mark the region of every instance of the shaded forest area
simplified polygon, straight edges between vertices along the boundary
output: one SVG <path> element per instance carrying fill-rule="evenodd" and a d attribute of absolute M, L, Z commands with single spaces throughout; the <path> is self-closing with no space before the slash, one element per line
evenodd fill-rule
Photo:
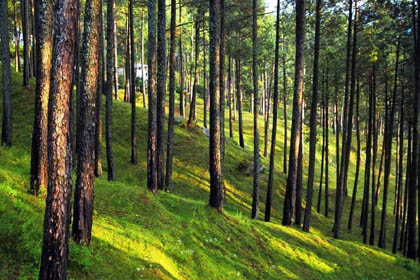
<path fill-rule="evenodd" d="M 416 259 L 420 261 L 419 121 L 420 93 L 420 1 L 315 1 L 159 0 L 138 1 L 102 0 L 0 0 L 2 123 L 0 160 L 0 242 L 0 278 L 79 279 L 99 278 L 200 279 L 240 278 L 251 279 L 302 279 L 419 278 L 420 272 Z"/>

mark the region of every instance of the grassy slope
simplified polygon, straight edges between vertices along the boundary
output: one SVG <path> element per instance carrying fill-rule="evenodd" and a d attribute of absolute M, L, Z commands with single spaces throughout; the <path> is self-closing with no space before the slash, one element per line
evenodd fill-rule
<path fill-rule="evenodd" d="M 241 149 L 237 144 L 237 133 L 227 141 L 225 171 L 227 193 L 224 216 L 207 207 L 209 186 L 208 181 L 208 139 L 199 128 L 189 129 L 177 126 L 175 130 L 174 157 L 174 185 L 172 194 L 161 192 L 155 197 L 146 189 L 146 173 L 147 113 L 142 107 L 138 111 L 138 166 L 133 166 L 129 163 L 130 105 L 115 101 L 114 112 L 114 146 L 117 182 L 106 182 L 106 161 L 104 161 L 104 176 L 95 181 L 95 211 L 92 243 L 90 247 L 81 247 L 70 241 L 69 279 L 293 279 L 415 279 L 420 277 L 418 265 L 376 247 L 362 244 L 359 224 L 361 191 L 359 191 L 353 234 L 343 230 L 342 240 L 333 240 L 331 232 L 333 220 L 335 177 L 335 148 L 334 137 L 330 134 L 330 219 L 314 212 L 312 233 L 304 233 L 298 227 L 281 227 L 281 220 L 286 177 L 282 172 L 283 122 L 280 120 L 276 167 L 273 218 L 271 223 L 249 220 L 252 188 L 252 176 L 246 176 L 245 171 L 237 169 L 240 164 L 252 162 L 252 114 L 244 113 L 246 150 Z M 0 147 L 0 279 L 37 279 L 42 242 L 42 230 L 45 201 L 45 189 L 39 198 L 28 195 L 31 137 L 33 114 L 33 90 L 28 91 L 21 87 L 21 76 L 13 73 L 14 135 L 14 144 L 11 149 Z M 392 200 L 394 179 L 391 179 L 387 241 L 387 248 L 391 247 L 393 232 Z M 267 172 L 261 177 L 260 204 L 260 216 L 263 216 L 267 181 Z M 353 189 L 354 157 L 350 165 L 349 192 Z M 347 225 L 349 202 L 348 198 L 343 215 L 343 229 Z M 202 112 L 199 100 L 198 123 L 202 125 Z M 316 200 L 320 174 L 316 173 Z M 269 160 L 262 158 L 263 163 L 267 168 Z M 308 143 L 304 143 L 307 160 Z M 318 152 L 318 170 L 321 156 Z M 305 176 L 308 162 L 304 163 Z"/>

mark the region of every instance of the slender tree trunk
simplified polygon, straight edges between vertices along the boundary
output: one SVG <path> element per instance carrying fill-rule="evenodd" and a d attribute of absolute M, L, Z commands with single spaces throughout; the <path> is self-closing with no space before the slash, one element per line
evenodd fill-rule
<path fill-rule="evenodd" d="M 288 174 L 282 222 L 283 225 L 292 225 L 293 212 L 295 204 L 295 200 L 297 176 L 298 159 L 300 134 L 300 124 L 301 114 L 300 110 L 303 98 L 303 87 L 304 65 L 304 53 L 305 31 L 305 2 L 302 0 L 296 0 L 296 52 L 295 75 L 294 89 L 293 108 L 293 114 L 291 134 L 291 140 L 290 149 Z"/>
<path fill-rule="evenodd" d="M 130 86 L 131 86 L 130 90 L 131 114 L 131 164 L 137 164 L 137 153 L 136 136 L 137 136 L 136 121 L 137 118 L 136 113 L 136 59 L 134 43 L 134 35 L 133 2 L 135 0 L 129 0 L 129 26 L 130 48 L 130 70 L 131 82 Z"/>
<path fill-rule="evenodd" d="M 104 83 L 104 74 L 105 70 L 104 55 L 104 35 L 103 12 L 103 0 L 100 0 L 99 23 L 99 35 L 98 64 L 98 73 L 96 101 L 95 112 L 96 110 L 95 121 L 96 119 L 95 134 L 95 150 L 94 148 L 95 156 L 95 165 L 94 172 L 96 177 L 102 176 L 102 120 L 101 114 L 102 106 L 102 95 L 104 91 L 103 87 Z"/>
<path fill-rule="evenodd" d="M 99 74 L 99 55 L 98 55 L 100 35 L 100 5 L 101 0 L 88 0 L 86 4 L 84 22 L 84 27 L 82 52 L 81 63 L 82 68 L 81 71 L 80 91 L 81 99 L 79 121 L 81 137 L 78 137 L 79 145 L 77 175 L 75 194 L 73 218 L 72 234 L 75 241 L 84 245 L 90 245 L 93 215 L 94 183 L 94 157 L 96 113 L 95 107 L 98 83 L 97 81 Z"/>
<path fill-rule="evenodd" d="M 340 135 L 340 131 L 341 131 L 340 127 L 338 97 L 338 86 L 339 88 L 338 81 L 338 76 L 336 72 L 335 75 L 335 80 L 334 84 L 335 90 L 335 124 L 336 130 L 335 128 L 336 144 L 336 182 L 339 182 L 340 162 Z"/>
<path fill-rule="evenodd" d="M 326 217 L 328 217 L 329 213 L 329 201 L 328 197 L 329 193 L 329 136 L 329 83 L 329 68 L 327 67 L 326 79 L 325 84 L 325 95 L 324 95 L 326 107 L 325 105 L 325 125 L 324 123 L 325 131 L 325 142 L 326 140 L 325 147 L 325 194 L 325 207 L 324 212 Z"/>
<path fill-rule="evenodd" d="M 321 158 L 321 170 L 319 188 L 318 198 L 317 209 L 317 213 L 321 213 L 322 193 L 322 188 L 324 171 L 325 155 L 325 129 L 324 125 L 325 121 L 324 108 L 325 105 L 323 100 L 321 108 L 322 112 L 321 120 L 322 124 L 322 139 Z M 315 140 L 316 142 L 316 137 Z M 308 202 L 308 197 L 307 200 Z"/>
<path fill-rule="evenodd" d="M 221 181 L 222 187 L 224 190 L 224 183 L 223 174 L 224 166 L 225 144 L 225 44 L 224 46 L 225 40 L 225 0 L 220 0 L 220 52 L 219 77 L 220 99 L 220 140 L 221 176 Z"/>
<path fill-rule="evenodd" d="M 223 206 L 224 196 L 222 178 L 221 162 L 220 123 L 220 98 L 219 77 L 220 49 L 220 35 L 219 31 L 220 23 L 219 5 L 217 0 L 209 0 L 210 18 L 209 16 L 210 36 L 210 61 L 213 61 L 210 65 L 210 78 L 209 82 L 210 104 L 210 149 L 209 153 L 210 173 L 210 198 L 209 202 L 210 206 L 216 208 L 219 212 L 223 211 Z"/>
<path fill-rule="evenodd" d="M 107 0 L 107 28 L 106 32 L 107 44 L 107 50 L 106 55 L 107 63 L 110 67 L 107 67 L 106 76 L 107 74 L 106 87 L 106 139 L 107 159 L 108 177 L 108 181 L 113 181 L 115 176 L 113 154 L 112 126 L 112 118 L 113 86 L 115 85 L 115 81 L 113 81 L 114 76 L 115 66 L 111 67 L 111 65 L 116 65 L 115 60 L 115 49 L 117 49 L 117 45 L 115 45 L 114 24 L 115 23 L 114 12 L 115 3 L 114 0 Z"/>
<path fill-rule="evenodd" d="M 27 2 L 31 0 L 21 0 L 22 23 L 23 38 L 24 48 L 24 63 L 23 80 L 23 84 L 25 87 L 29 87 L 30 69 L 30 62 L 29 29 L 29 2 Z"/>
<path fill-rule="evenodd" d="M 303 116 L 301 117 L 300 134 L 299 150 L 298 159 L 298 166 L 297 173 L 298 171 L 296 186 L 296 193 L 295 214 L 296 212 L 295 219 L 295 223 L 297 226 L 301 226 L 302 222 L 301 223 L 302 217 L 302 203 L 303 181 L 303 129 Z"/>
<path fill-rule="evenodd" d="M 36 50 L 38 59 L 37 66 L 35 100 L 35 109 L 32 142 L 31 165 L 31 193 L 37 195 L 41 186 L 47 187 L 48 173 L 47 143 L 48 125 L 48 99 L 50 88 L 51 66 L 52 49 L 53 5 L 51 1 L 36 1 L 37 8 L 36 18 L 37 24 L 37 48 Z"/>
<path fill-rule="evenodd" d="M 344 199 L 343 194 L 347 197 L 347 179 L 349 162 L 351 145 L 352 137 L 353 115 L 354 97 L 355 93 L 356 75 L 357 70 L 356 67 L 357 43 L 357 25 L 358 17 L 357 0 L 355 0 L 355 17 L 354 24 L 353 41 L 352 60 L 351 75 L 350 96 L 347 120 L 345 117 L 347 127 L 347 131 L 343 136 L 342 158 L 341 161 L 342 162 L 340 170 L 340 181 L 338 184 L 336 200 L 336 211 L 334 227 L 334 238 L 339 238 L 343 206 L 344 206 Z"/>
<path fill-rule="evenodd" d="M 396 207 L 395 224 L 394 237 L 392 251 L 395 254 L 397 251 L 399 232 L 400 219 L 402 218 L 402 206 L 401 202 L 403 185 L 403 175 L 404 143 L 404 85 L 401 84 L 401 88 L 400 111 L 400 116 L 399 139 L 399 164 L 398 162 L 399 168 L 398 174 L 397 189 L 397 197 L 396 201 L 397 201 Z M 402 71 L 404 75 L 404 66 Z M 403 228 L 404 226 L 404 220 L 403 222 Z M 403 230 L 401 234 L 403 236 Z M 402 241 L 402 236 L 401 239 Z"/>
<path fill-rule="evenodd" d="M 231 40 L 230 38 L 229 48 L 229 52 L 228 50 L 229 55 L 228 60 L 228 97 L 229 117 L 229 136 L 232 140 L 233 138 L 233 114 L 232 107 L 234 102 L 233 102 L 232 85 L 232 69 L 231 44 Z"/>
<path fill-rule="evenodd" d="M 374 245 L 375 231 L 375 213 L 376 207 L 375 203 L 376 197 L 375 190 L 375 186 L 377 154 L 378 129 L 376 104 L 377 100 L 376 95 L 376 63 L 374 63 L 373 76 L 372 88 L 372 92 L 373 96 L 372 95 L 373 118 L 372 122 L 373 144 L 372 170 L 372 184 L 371 219 L 371 229 L 369 243 L 370 245 Z"/>
<path fill-rule="evenodd" d="M 51 85 L 49 98 L 48 151 L 48 189 L 46 203 L 42 252 L 39 279 L 66 279 L 67 271 L 69 227 L 71 216 L 72 170 L 72 158 L 71 143 L 69 143 L 69 118 L 70 90 L 72 83 L 75 35 L 74 23 L 78 13 L 76 0 L 65 1 L 57 0 L 54 9 L 54 32 L 51 77 Z M 3 8 L 6 1 L 2 0 Z"/>
<path fill-rule="evenodd" d="M 180 65 L 180 111 L 180 115 L 184 117 L 185 115 L 185 106 L 184 91 L 185 91 L 184 87 L 184 83 L 185 75 L 184 77 L 183 57 L 182 36 L 182 27 L 180 27 L 179 38 L 179 45 Z M 179 25 L 182 25 L 182 0 L 180 0 L 179 3 Z"/>
<path fill-rule="evenodd" d="M 277 6 L 276 29 L 276 39 L 275 50 L 274 73 L 274 77 L 273 110 L 273 118 L 272 133 L 271 146 L 270 157 L 269 174 L 267 191 L 267 195 L 265 213 L 265 221 L 270 221 L 271 211 L 272 198 L 274 178 L 274 171 L 275 151 L 276 145 L 277 127 L 278 105 L 278 100 L 279 68 L 279 51 L 280 29 L 279 25 L 280 23 L 280 0 L 277 0 Z"/>
<path fill-rule="evenodd" d="M 321 8 L 322 4 L 321 0 L 316 0 L 316 12 L 315 35 L 314 63 L 313 66 L 313 82 L 311 108 L 310 131 L 310 142 L 308 178 L 306 201 L 305 215 L 303 229 L 304 231 L 309 232 L 311 220 L 312 203 L 313 195 L 313 185 L 315 166 L 316 142 L 317 127 L 318 93 L 319 58 L 320 46 L 320 34 L 321 12 Z M 323 167 L 324 159 L 324 136 L 323 141 L 321 171 L 321 179 L 318 206 L 318 214 L 320 211 Z M 325 128 L 324 126 L 323 131 L 324 133 Z"/>
<path fill-rule="evenodd" d="M 148 107 L 149 105 L 148 114 L 148 139 L 147 162 L 147 183 L 149 190 L 156 194 L 158 189 L 157 172 L 157 158 L 156 121 L 157 116 L 156 105 L 156 67 L 155 69 L 156 61 L 156 0 L 148 0 L 147 4 L 148 10 Z"/>
<path fill-rule="evenodd" d="M 245 148 L 243 133 L 243 127 L 242 108 L 242 96 L 240 86 L 241 67 L 241 63 L 240 58 L 237 58 L 236 61 L 235 65 L 236 71 L 236 86 L 237 100 L 239 119 L 239 139 L 240 147 Z M 240 54 L 237 55 L 240 56 Z"/>
<path fill-rule="evenodd" d="M 171 0 L 171 7 L 170 30 L 170 43 L 169 60 L 170 58 L 169 67 L 169 111 L 168 128 L 167 151 L 166 166 L 165 189 L 167 191 L 171 191 L 172 173 L 173 148 L 174 126 L 175 102 L 175 68 L 176 58 L 175 54 L 176 44 L 176 0 Z"/>
<path fill-rule="evenodd" d="M 287 172 L 287 143 L 288 139 L 287 134 L 288 129 L 287 106 L 287 84 L 286 63 L 286 50 L 287 50 L 285 41 L 284 30 L 283 32 L 283 54 L 282 58 L 283 78 L 283 106 L 284 132 L 284 138 L 283 159 L 283 173 L 286 174 Z"/>
<path fill-rule="evenodd" d="M 164 148 L 165 150 L 164 141 L 164 133 L 165 127 L 164 123 L 165 119 L 165 109 L 166 87 L 166 17 L 166 4 L 165 0 L 158 0 L 158 22 L 157 53 L 157 102 L 156 106 L 157 114 L 157 170 L 158 189 L 164 190 Z"/>
<path fill-rule="evenodd" d="M 258 77 L 257 56 L 258 52 L 257 31 L 257 0 L 253 0 L 253 29 L 252 33 L 253 49 L 253 65 L 252 63 L 254 101 L 254 105 L 253 109 L 254 113 L 254 163 L 253 170 L 254 168 L 253 191 L 253 197 L 251 218 L 258 218 L 259 194 L 259 135 L 258 116 L 259 106 Z"/>
<path fill-rule="evenodd" d="M 124 102 L 130 102 L 131 78 L 131 61 L 130 56 L 131 58 L 130 49 L 130 25 L 129 21 L 130 21 L 129 15 L 127 12 L 126 19 L 126 44 L 125 65 L 125 87 L 124 98 Z"/>
<path fill-rule="evenodd" d="M 379 166 L 379 170 L 377 184 L 375 191 L 375 206 L 377 206 L 379 198 L 380 192 L 381 178 L 383 165 L 384 161 L 384 157 L 386 153 L 385 148 L 386 144 L 386 140 L 387 139 L 383 138 L 382 146 L 381 157 Z M 385 114 L 385 119 L 389 118 L 388 117 L 388 113 Z M 387 107 L 388 105 L 384 106 Z M 386 101 L 385 101 L 386 103 L 388 102 Z M 380 131 L 380 129 L 378 130 Z M 378 133 L 380 134 L 380 132 Z M 387 93 L 386 94 L 387 96 Z"/>
<path fill-rule="evenodd" d="M 392 99 L 391 111 L 387 119 L 387 126 L 384 137 L 385 137 L 386 141 L 385 145 L 386 153 L 385 165 L 383 202 L 381 220 L 381 224 L 378 245 L 381 248 L 385 248 L 386 244 L 386 217 L 388 194 L 389 182 L 389 178 L 391 170 L 392 144 L 393 133 L 394 125 L 394 116 L 396 101 L 397 90 L 398 72 L 399 57 L 400 47 L 400 39 L 398 39 L 397 51 L 396 56 L 396 62 L 394 78 L 394 89 Z"/>
<path fill-rule="evenodd" d="M 118 100 L 119 81 L 117 80 L 119 79 L 118 74 L 118 70 L 117 72 L 118 66 L 118 42 L 117 35 L 118 33 L 116 21 L 115 17 L 114 16 L 113 23 L 113 33 L 114 39 L 113 37 L 114 43 L 114 49 L 113 53 L 114 57 L 114 82 L 115 99 Z M 115 10 L 115 1 L 113 4 L 113 10 Z"/>
<path fill-rule="evenodd" d="M 1 48 L 2 72 L 2 83 L 3 101 L 3 105 L 2 128 L 1 145 L 12 146 L 12 107 L 11 84 L 10 61 L 9 34 L 8 25 L 8 5 L 6 0 L 0 0 L 0 16 Z"/>
<path fill-rule="evenodd" d="M 360 132 L 360 120 L 359 118 L 360 114 L 359 110 L 360 100 L 360 87 L 359 76 L 357 79 L 357 91 L 356 112 L 356 127 L 357 149 L 356 170 L 356 171 L 353 190 L 350 211 L 348 225 L 348 230 L 351 231 L 352 229 L 352 224 L 354 213 L 355 204 L 357 196 L 357 190 L 359 178 L 360 169 L 361 153 L 361 146 L 360 141 L 361 143 Z"/>
<path fill-rule="evenodd" d="M 144 61 L 144 10 L 142 10 L 142 15 L 141 34 L 141 59 L 142 77 L 142 89 L 143 103 L 143 107 L 146 108 L 146 87 L 145 80 Z"/>
<path fill-rule="evenodd" d="M 203 72 L 204 72 L 204 109 L 204 121 L 203 126 L 207 128 L 208 102 L 207 82 L 207 65 L 205 41 L 205 37 L 203 34 L 203 48 L 204 64 L 203 68 L 204 68 Z M 203 24 L 203 30 L 205 27 L 203 22 Z M 203 21 L 204 23 L 204 18 Z"/>
<path fill-rule="evenodd" d="M 18 31 L 18 26 L 17 9 L 17 5 L 16 0 L 13 0 L 13 4 L 14 22 L 14 35 L 15 55 L 15 70 L 16 72 L 20 72 L 20 41 Z"/>
<path fill-rule="evenodd" d="M 192 101 L 191 102 L 189 115 L 188 124 L 190 128 L 195 120 L 194 116 L 195 116 L 196 101 L 197 97 L 198 77 L 198 70 L 199 50 L 199 38 L 200 28 L 199 17 L 197 16 L 195 20 L 196 41 L 195 42 L 195 58 L 194 65 L 195 63 L 194 72 L 193 93 Z"/>

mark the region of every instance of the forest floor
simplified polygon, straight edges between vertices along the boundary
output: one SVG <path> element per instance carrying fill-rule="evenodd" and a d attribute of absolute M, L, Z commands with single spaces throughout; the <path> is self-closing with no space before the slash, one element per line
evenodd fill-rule
<path fill-rule="evenodd" d="M 390 252 L 394 229 L 393 203 L 394 191 L 394 168 L 392 173 L 388 209 L 387 250 L 363 244 L 359 225 L 364 167 L 362 158 L 358 197 L 352 233 L 347 230 L 350 196 L 345 201 L 341 239 L 337 240 L 332 237 L 335 197 L 335 139 L 330 130 L 329 201 L 330 214 L 328 218 L 314 210 L 311 232 L 306 233 L 296 226 L 281 226 L 286 177 L 282 172 L 283 156 L 283 120 L 279 117 L 279 130 L 276 157 L 272 221 L 267 223 L 263 221 L 268 172 L 268 158 L 262 158 L 262 164 L 266 167 L 260 182 L 260 219 L 250 220 L 253 178 L 245 173 L 252 160 L 252 114 L 244 111 L 245 149 L 238 146 L 238 121 L 234 123 L 234 138 L 230 140 L 228 132 L 229 124 L 225 124 L 227 137 L 224 176 L 226 189 L 226 200 L 223 215 L 207 206 L 209 197 L 208 140 L 201 128 L 203 122 L 202 99 L 198 100 L 197 127 L 189 128 L 183 125 L 176 125 L 174 141 L 174 165 L 172 194 L 160 191 L 156 197 L 147 190 L 146 183 L 147 111 L 142 108 L 139 95 L 137 131 L 138 165 L 130 165 L 130 105 L 119 101 L 114 102 L 114 152 L 116 172 L 116 182 L 108 183 L 104 139 L 103 143 L 103 177 L 95 179 L 95 204 L 92 242 L 89 247 L 78 246 L 71 240 L 68 270 L 68 279 L 420 279 L 420 268 L 418 264 Z M 37 279 L 41 253 L 46 192 L 44 188 L 38 198 L 28 194 L 29 184 L 30 154 L 34 103 L 34 80 L 30 91 L 23 88 L 20 74 L 13 73 L 13 148 L 0 147 L 0 279 Z M 315 210 L 319 186 L 321 151 L 318 144 L 314 202 Z M 349 194 L 352 192 L 356 160 L 354 150 L 350 161 Z M 308 159 L 309 141 L 305 127 L 305 158 Z M 381 199 L 376 212 L 377 230 L 379 230 Z M 263 151 L 263 117 L 260 118 L 261 146 Z M 304 185 L 305 187 L 308 160 L 304 160 Z M 303 198 L 307 194 L 304 187 Z"/>

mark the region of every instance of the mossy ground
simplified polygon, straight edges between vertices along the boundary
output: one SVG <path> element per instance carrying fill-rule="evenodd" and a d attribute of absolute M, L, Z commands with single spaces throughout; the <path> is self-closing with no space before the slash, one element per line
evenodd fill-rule
<path fill-rule="evenodd" d="M 241 149 L 237 144 L 237 121 L 233 139 L 227 139 L 224 176 L 227 192 L 223 215 L 207 206 L 209 194 L 208 171 L 208 139 L 199 127 L 191 128 L 180 126 L 175 127 L 173 187 L 172 193 L 159 192 L 157 196 L 152 195 L 146 188 L 147 111 L 140 106 L 141 102 L 139 97 L 137 130 L 138 166 L 130 165 L 130 105 L 114 101 L 114 143 L 116 182 L 107 183 L 107 167 L 104 159 L 104 176 L 95 180 L 95 206 L 92 244 L 88 247 L 80 247 L 70 240 L 70 249 L 68 273 L 70 279 L 420 279 L 420 270 L 417 264 L 389 251 L 392 244 L 394 218 L 392 214 L 395 180 L 392 175 L 388 208 L 387 250 L 362 244 L 359 223 L 361 203 L 364 161 L 362 165 L 353 231 L 346 231 L 350 198 L 346 199 L 343 217 L 342 240 L 332 239 L 333 211 L 335 200 L 335 139 L 330 133 L 330 164 L 329 171 L 330 193 L 330 218 L 314 212 L 311 233 L 305 233 L 297 226 L 283 227 L 281 222 L 286 175 L 282 173 L 283 139 L 283 119 L 279 119 L 279 130 L 276 158 L 272 221 L 268 223 L 260 219 L 250 220 L 250 209 L 252 197 L 252 177 L 238 167 L 252 162 L 252 115 L 244 111 L 244 122 L 246 149 Z M 0 147 L 0 279 L 36 279 L 38 274 L 42 243 L 43 222 L 46 191 L 35 197 L 28 193 L 29 181 L 31 137 L 33 120 L 34 80 L 30 91 L 21 86 L 21 74 L 13 73 L 13 148 Z M 260 218 L 264 212 L 267 181 L 267 171 L 261 176 L 260 189 Z M 355 170 L 355 153 L 351 154 L 349 180 L 349 194 L 352 190 Z M 320 163 L 321 159 L 319 144 L 314 202 L 318 196 Z M 309 145 L 305 140 L 304 182 L 305 186 Z M 202 100 L 198 100 L 197 124 L 202 126 Z M 377 230 L 379 226 L 381 200 L 377 209 Z M 268 168 L 268 159 L 262 157 L 262 163 Z M 228 122 L 225 130 L 228 137 Z M 264 124 L 261 117 L 260 128 Z"/>

